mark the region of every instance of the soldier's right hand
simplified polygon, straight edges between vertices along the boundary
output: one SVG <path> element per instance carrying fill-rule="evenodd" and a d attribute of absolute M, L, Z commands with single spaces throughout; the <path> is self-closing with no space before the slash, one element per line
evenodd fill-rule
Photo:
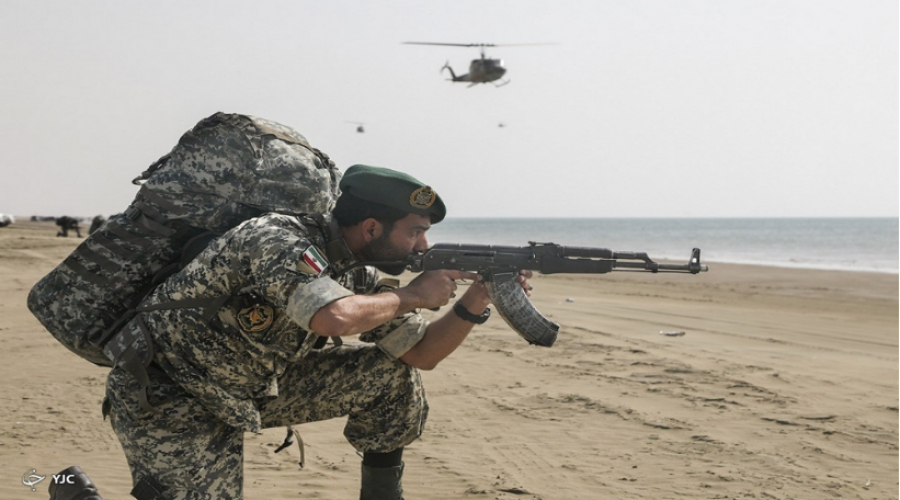
<path fill-rule="evenodd" d="M 418 308 L 433 309 L 447 304 L 451 298 L 455 297 L 457 286 L 456 280 L 480 281 L 481 277 L 476 273 L 452 270 L 436 270 L 423 272 L 405 287 L 406 291 L 413 296 Z"/>

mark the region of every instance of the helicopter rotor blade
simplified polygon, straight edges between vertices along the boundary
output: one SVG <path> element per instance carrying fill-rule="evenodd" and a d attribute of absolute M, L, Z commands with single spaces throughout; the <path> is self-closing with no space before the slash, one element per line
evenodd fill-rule
<path fill-rule="evenodd" d="M 420 45 L 450 46 L 467 47 L 493 47 L 497 45 L 491 44 L 471 43 L 467 44 L 455 43 L 447 43 L 425 42 L 402 42 L 403 44 Z"/>
<path fill-rule="evenodd" d="M 446 46 L 469 47 L 501 47 L 524 46 L 556 45 L 557 44 L 552 42 L 538 43 L 522 43 L 504 44 L 482 43 L 450 43 L 428 42 L 402 42 L 402 44 L 421 45 Z"/>
<path fill-rule="evenodd" d="M 494 46 L 501 47 L 505 47 L 528 46 L 541 46 L 558 45 L 554 42 L 543 42 L 541 43 L 524 43 L 502 44 L 498 44 Z"/>

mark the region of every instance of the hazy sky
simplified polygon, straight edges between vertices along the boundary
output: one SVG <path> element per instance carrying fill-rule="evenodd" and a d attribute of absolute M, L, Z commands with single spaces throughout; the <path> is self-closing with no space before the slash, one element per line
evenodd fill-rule
<path fill-rule="evenodd" d="M 265 117 L 295 127 L 345 169 L 356 162 L 402 169 L 433 185 L 448 204 L 450 216 L 640 217 L 645 216 L 898 216 L 898 3 L 894 1 L 564 1 L 77 1 L 1 0 L 0 5 L 0 134 L 0 212 L 20 215 L 106 215 L 124 210 L 137 190 L 129 181 L 172 147 L 183 132 L 217 110 Z M 478 49 L 401 45 L 403 41 L 512 44 L 550 42 L 556 45 L 490 48 L 487 55 L 504 58 L 511 83 L 501 88 L 449 83 L 439 69 L 447 61 L 461 74 Z M 366 134 L 358 134 L 348 121 L 365 122 Z"/>

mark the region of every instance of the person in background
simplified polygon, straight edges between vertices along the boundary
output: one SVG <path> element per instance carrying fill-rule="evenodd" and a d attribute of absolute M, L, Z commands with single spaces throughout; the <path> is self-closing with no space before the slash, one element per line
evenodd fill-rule
<path fill-rule="evenodd" d="M 59 237 L 68 237 L 68 231 L 72 230 L 76 231 L 76 235 L 80 238 L 81 237 L 80 230 L 80 225 L 78 220 L 74 218 L 67 216 L 63 216 L 56 219 L 56 225 L 60 227 L 60 228 L 56 236 Z"/>

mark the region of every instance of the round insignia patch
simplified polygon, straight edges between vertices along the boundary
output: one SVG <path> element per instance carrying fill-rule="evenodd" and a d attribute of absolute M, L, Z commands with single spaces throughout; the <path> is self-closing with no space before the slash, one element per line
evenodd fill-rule
<path fill-rule="evenodd" d="M 426 209 L 432 206 L 436 199 L 436 195 L 430 186 L 424 186 L 414 191 L 410 197 L 410 204 L 414 207 L 420 209 Z"/>
<path fill-rule="evenodd" d="M 246 332 L 260 332 L 270 327 L 274 320 L 274 310 L 271 306 L 256 305 L 239 310 L 237 317 L 238 322 L 242 330 Z"/>

